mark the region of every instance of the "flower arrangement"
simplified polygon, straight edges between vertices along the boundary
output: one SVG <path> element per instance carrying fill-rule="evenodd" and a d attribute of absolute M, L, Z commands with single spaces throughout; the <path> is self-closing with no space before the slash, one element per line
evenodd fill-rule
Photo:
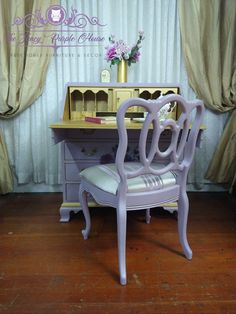
<path fill-rule="evenodd" d="M 139 61 L 140 55 L 139 49 L 141 48 L 141 43 L 144 39 L 144 32 L 139 30 L 139 34 L 138 39 L 136 43 L 133 47 L 131 47 L 124 42 L 123 40 L 115 41 L 115 36 L 113 35 L 112 34 L 109 38 L 110 46 L 105 47 L 106 51 L 106 55 L 105 58 L 107 62 L 111 62 L 111 66 L 116 64 L 120 64 L 121 60 L 125 60 L 127 61 L 129 66 L 133 63 L 135 63 Z"/>

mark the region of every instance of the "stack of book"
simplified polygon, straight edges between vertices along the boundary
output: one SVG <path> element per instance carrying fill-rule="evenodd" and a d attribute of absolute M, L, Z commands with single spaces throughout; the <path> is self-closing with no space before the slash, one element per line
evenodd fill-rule
<path fill-rule="evenodd" d="M 95 123 L 100 124 L 116 124 L 116 116 L 105 116 L 99 117 L 87 116 L 83 119 L 87 122 Z M 125 118 L 125 120 L 130 121 L 130 118 Z"/>

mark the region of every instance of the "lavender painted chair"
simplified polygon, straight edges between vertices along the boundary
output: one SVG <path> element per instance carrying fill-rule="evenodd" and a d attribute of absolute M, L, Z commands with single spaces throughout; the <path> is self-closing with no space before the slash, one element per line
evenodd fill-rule
<path fill-rule="evenodd" d="M 91 224 L 89 210 L 87 204 L 87 193 L 90 193 L 99 204 L 116 208 L 117 216 L 118 247 L 120 282 L 123 286 L 127 283 L 126 273 L 126 235 L 127 211 L 132 210 L 146 209 L 147 223 L 150 217 L 149 212 L 150 208 L 158 207 L 164 203 L 177 201 L 178 207 L 178 229 L 180 242 L 184 253 L 187 259 L 192 259 L 192 252 L 187 240 L 186 234 L 189 203 L 186 191 L 186 184 L 188 171 L 193 158 L 200 125 L 202 121 L 204 110 L 203 101 L 197 100 L 191 102 L 185 101 L 181 95 L 169 95 L 159 99 L 150 101 L 137 98 L 126 100 L 119 108 L 117 114 L 117 122 L 119 137 L 119 144 L 115 163 L 95 166 L 85 169 L 80 173 L 81 181 L 79 196 L 87 227 L 81 232 L 86 240 L 90 231 Z M 143 107 L 148 113 L 140 131 L 139 144 L 139 152 L 140 158 L 139 162 L 124 162 L 128 144 L 128 134 L 124 118 L 127 110 L 134 106 Z M 180 112 L 178 120 L 168 119 L 161 122 L 158 113 L 162 107 L 170 103 L 177 104 Z M 170 144 L 164 148 L 159 148 L 159 140 L 162 134 L 167 129 L 172 132 Z"/>

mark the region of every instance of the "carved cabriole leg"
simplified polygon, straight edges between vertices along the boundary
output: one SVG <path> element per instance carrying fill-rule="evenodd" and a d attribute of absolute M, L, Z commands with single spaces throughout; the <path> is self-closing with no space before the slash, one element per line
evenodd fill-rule
<path fill-rule="evenodd" d="M 79 207 L 70 207 L 62 206 L 60 209 L 60 222 L 66 223 L 64 222 L 69 222 L 70 218 L 70 213 L 72 212 L 77 213 L 82 209 Z"/>
<path fill-rule="evenodd" d="M 70 219 L 70 211 L 72 210 L 66 207 L 61 207 L 60 210 L 60 222 L 68 222 Z"/>
<path fill-rule="evenodd" d="M 150 210 L 150 208 L 149 208 L 147 209 L 146 210 L 146 223 L 149 224 L 151 219 Z"/>
<path fill-rule="evenodd" d="M 186 191 L 181 191 L 180 194 L 178 202 L 178 229 L 180 242 L 182 246 L 184 253 L 187 259 L 192 259 L 192 251 L 188 243 L 187 238 L 187 225 L 189 206 L 189 202 L 188 197 Z"/>
<path fill-rule="evenodd" d="M 91 227 L 91 221 L 90 214 L 87 203 L 87 194 L 85 190 L 83 188 L 82 184 L 80 184 L 79 194 L 79 198 L 82 209 L 85 219 L 85 224 L 86 222 L 85 229 L 82 230 L 82 234 L 85 240 L 88 239 L 89 234 Z"/>
<path fill-rule="evenodd" d="M 120 281 L 121 285 L 126 285 L 127 281 L 126 274 L 126 238 L 127 218 L 127 214 L 126 207 L 124 202 L 120 202 L 122 203 L 118 205 L 117 212 L 117 228 L 118 248 L 119 267 L 120 277 Z"/>

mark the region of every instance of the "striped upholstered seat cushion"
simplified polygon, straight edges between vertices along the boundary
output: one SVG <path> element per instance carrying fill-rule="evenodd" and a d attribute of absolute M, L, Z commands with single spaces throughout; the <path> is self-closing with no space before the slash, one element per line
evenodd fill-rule
<path fill-rule="evenodd" d="M 87 168 L 79 173 L 88 181 L 100 189 L 115 195 L 119 184 L 119 176 L 116 170 L 115 164 L 108 164 L 104 165 L 99 165 Z M 176 184 L 176 176 L 175 172 L 171 171 L 159 176 L 151 174 L 142 175 L 137 177 L 128 179 L 128 192 L 139 192 L 151 190 L 158 190 Z M 134 170 L 140 168 L 140 164 L 137 162 L 128 162 L 123 165 L 125 165 L 125 169 L 129 171 Z M 155 164 L 151 166 L 155 169 L 160 169 L 161 165 L 159 164 Z"/>

